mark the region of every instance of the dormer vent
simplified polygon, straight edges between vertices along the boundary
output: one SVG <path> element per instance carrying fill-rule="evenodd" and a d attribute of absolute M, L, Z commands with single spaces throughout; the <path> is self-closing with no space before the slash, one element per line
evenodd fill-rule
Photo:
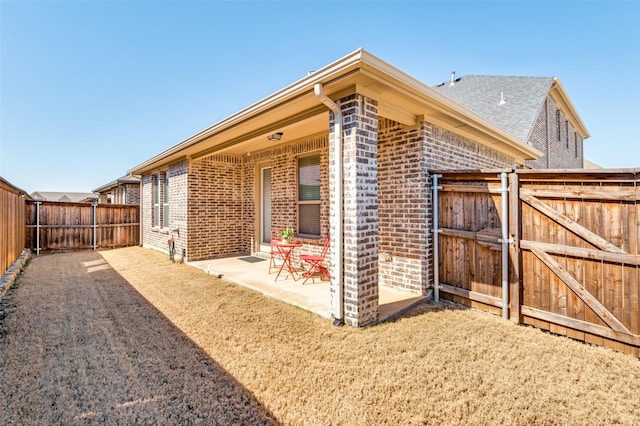
<path fill-rule="evenodd" d="M 499 104 L 499 105 L 503 105 L 506 104 L 506 101 L 504 97 L 504 92 L 501 92 L 501 98 Z"/>

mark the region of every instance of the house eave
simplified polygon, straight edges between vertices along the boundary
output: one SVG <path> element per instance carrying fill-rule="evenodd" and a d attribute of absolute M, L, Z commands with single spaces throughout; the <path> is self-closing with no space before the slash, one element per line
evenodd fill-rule
<path fill-rule="evenodd" d="M 244 109 L 201 131 L 129 170 L 128 174 L 141 175 L 185 158 L 199 157 L 245 142 L 250 139 L 259 140 L 282 125 L 291 125 L 290 118 L 297 116 L 307 117 L 325 113 L 327 108 L 318 108 L 320 103 L 313 94 L 313 86 L 318 83 L 323 85 L 328 96 L 335 100 L 348 89 L 354 87 L 365 95 L 380 102 L 382 114 L 387 111 L 393 118 L 405 124 L 415 124 L 421 116 L 461 135 L 472 136 L 481 143 L 509 154 L 521 162 L 539 157 L 542 153 L 527 145 L 491 123 L 403 72 L 362 49 L 358 49 Z M 263 118 L 268 114 L 275 118 L 270 121 Z"/>
<path fill-rule="evenodd" d="M 121 185 L 128 184 L 137 184 L 140 182 L 139 178 L 131 176 L 125 176 L 120 178 L 119 178 L 97 188 L 92 191 L 94 193 L 101 193 L 112 189 Z"/>
<path fill-rule="evenodd" d="M 243 109 L 221 121 L 197 133 L 148 160 L 129 170 L 127 174 L 140 175 L 159 166 L 175 161 L 180 157 L 182 151 L 230 127 L 238 124 L 267 110 L 272 109 L 292 98 L 299 96 L 306 92 L 312 93 L 314 84 L 319 83 L 326 83 L 337 75 L 347 73 L 356 67 L 362 56 L 363 50 L 359 49 L 317 71 L 313 72 L 284 88 Z"/>

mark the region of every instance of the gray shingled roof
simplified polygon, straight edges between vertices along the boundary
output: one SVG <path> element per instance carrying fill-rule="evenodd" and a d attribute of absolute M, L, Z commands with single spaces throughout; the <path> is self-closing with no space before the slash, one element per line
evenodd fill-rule
<path fill-rule="evenodd" d="M 486 76 L 468 75 L 456 80 L 453 86 L 446 82 L 433 88 L 439 92 L 505 130 L 523 142 L 527 142 L 550 89 L 553 77 Z M 504 96 L 505 103 L 501 105 L 501 92 Z"/>

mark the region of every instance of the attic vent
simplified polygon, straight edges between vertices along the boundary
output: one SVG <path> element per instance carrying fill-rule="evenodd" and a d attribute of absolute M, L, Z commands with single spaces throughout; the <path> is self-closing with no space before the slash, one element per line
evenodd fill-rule
<path fill-rule="evenodd" d="M 499 105 L 503 105 L 506 104 L 506 101 L 504 97 L 504 93 L 502 91 L 501 93 L 501 98 L 499 104 Z"/>

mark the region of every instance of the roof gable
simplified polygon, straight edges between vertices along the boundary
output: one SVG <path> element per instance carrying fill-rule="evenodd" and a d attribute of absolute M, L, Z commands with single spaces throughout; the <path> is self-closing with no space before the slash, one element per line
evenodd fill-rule
<path fill-rule="evenodd" d="M 523 143 L 527 142 L 550 90 L 554 79 L 550 77 L 485 76 L 469 75 L 455 80 L 455 84 L 443 83 L 433 88 L 439 92 L 505 130 L 514 136 Z"/>

